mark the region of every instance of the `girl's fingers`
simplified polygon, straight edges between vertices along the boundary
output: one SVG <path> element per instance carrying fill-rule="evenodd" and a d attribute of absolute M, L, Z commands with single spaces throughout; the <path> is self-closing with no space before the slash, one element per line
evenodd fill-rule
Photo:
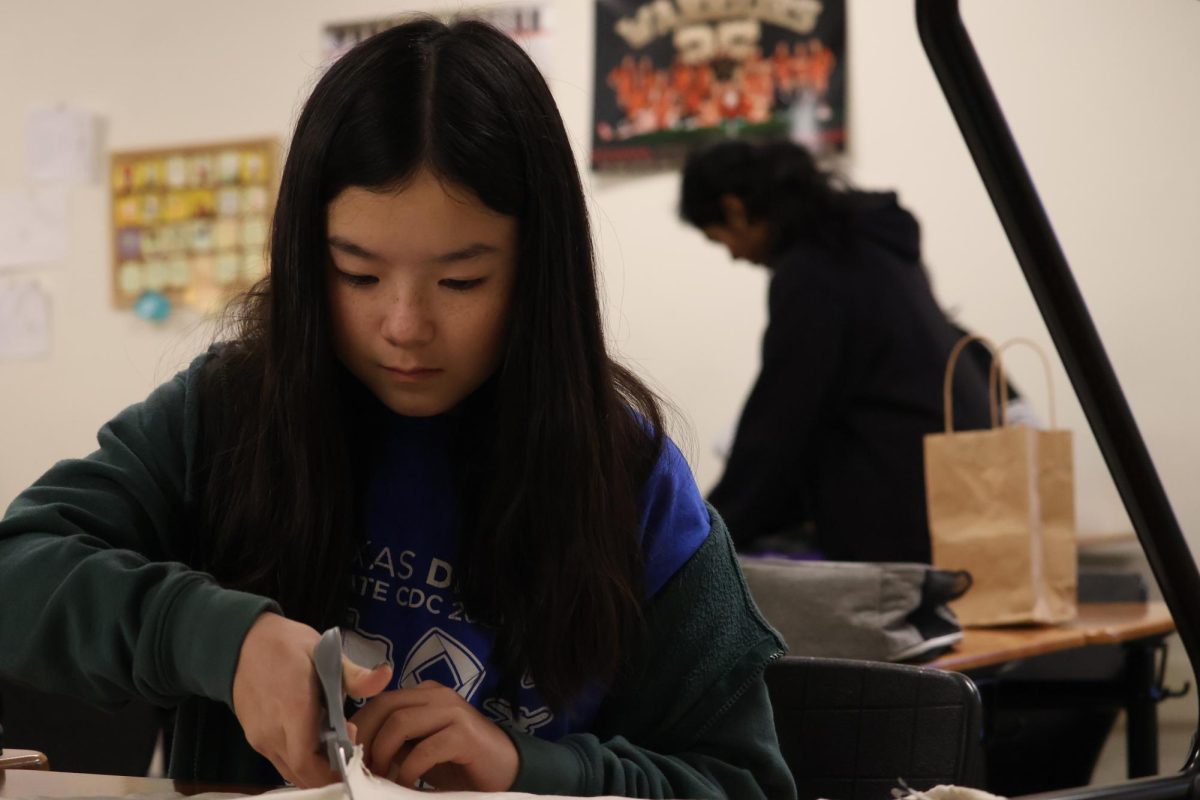
<path fill-rule="evenodd" d="M 386 774 L 390 766 L 405 743 L 435 734 L 452 723 L 456 717 L 457 708 L 425 705 L 400 709 L 393 712 L 380 727 L 370 745 L 370 761 L 369 768 L 380 774 Z"/>
<path fill-rule="evenodd" d="M 418 687 L 394 691 L 373 699 L 355 716 L 359 739 L 368 755 L 368 768 L 405 786 L 411 786 L 428 774 L 439 788 L 502 791 L 511 786 L 519 766 L 516 750 L 509 736 L 449 688 L 433 684 L 423 684 Z"/>
<path fill-rule="evenodd" d="M 391 680 L 393 671 L 391 665 L 386 662 L 370 669 L 357 665 L 348 658 L 343 656 L 343 682 L 346 692 L 352 697 L 361 699 L 373 697 L 383 691 Z"/>
<path fill-rule="evenodd" d="M 289 739 L 286 744 L 287 765 L 297 779 L 296 785 L 306 788 L 312 788 L 324 786 L 336 780 L 336 776 L 326 758 L 317 754 L 318 749 L 316 740 L 305 737 L 304 739 Z"/>
<path fill-rule="evenodd" d="M 285 779 L 299 786 L 315 785 L 321 782 L 313 754 L 298 752 L 300 744 L 314 747 L 319 705 L 311 653 L 320 636 L 315 629 L 273 613 L 264 613 L 258 617 L 243 639 L 233 683 L 233 710 L 250 746 L 267 757 Z"/>
<path fill-rule="evenodd" d="M 294 786 L 300 785 L 296 776 L 289 768 L 284 758 L 277 754 L 264 754 L 286 782 Z"/>
<path fill-rule="evenodd" d="M 338 779 L 329 769 L 329 765 L 326 761 L 323 765 L 314 758 L 308 758 L 289 762 L 289 766 L 295 774 L 295 784 L 302 788 L 315 788 L 327 785 Z"/>
<path fill-rule="evenodd" d="M 402 690 L 383 694 L 368 701 L 363 707 L 354 713 L 348 723 L 356 726 L 357 734 L 356 742 L 364 745 L 368 759 L 370 754 L 370 747 L 378 731 L 391 713 L 391 705 L 389 701 Z"/>
<path fill-rule="evenodd" d="M 415 687 L 395 690 L 383 693 L 369 700 L 364 707 L 351 716 L 358 730 L 357 743 L 362 743 L 368 750 L 385 721 L 397 710 L 424 706 L 433 702 L 451 705 L 466 703 L 453 690 L 431 681 L 426 681 Z"/>
<path fill-rule="evenodd" d="M 395 782 L 398 763 L 402 763 L 414 746 L 415 742 L 406 742 L 395 755 L 391 764 L 385 765 L 386 769 L 382 769 L 378 774 L 390 781 Z"/>
<path fill-rule="evenodd" d="M 414 745 L 409 753 L 397 767 L 395 782 L 402 786 L 411 787 L 421 778 L 440 764 L 449 763 L 458 763 L 470 759 L 470 754 L 462 752 L 463 737 L 459 728 L 447 727 L 423 739 Z"/>

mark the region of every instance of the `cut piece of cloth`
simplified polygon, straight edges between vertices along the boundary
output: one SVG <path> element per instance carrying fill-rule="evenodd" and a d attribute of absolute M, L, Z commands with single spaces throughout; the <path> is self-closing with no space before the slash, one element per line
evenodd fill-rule
<path fill-rule="evenodd" d="M 538 797 L 542 800 L 566 800 L 561 796 L 537 795 L 509 792 L 429 792 L 404 787 L 370 773 L 363 764 L 362 745 L 355 747 L 355 753 L 347 769 L 347 778 L 354 800 L 471 800 L 490 798 L 497 800 Z M 340 782 L 314 789 L 285 788 L 258 795 L 247 795 L 232 793 L 206 793 L 188 796 L 188 800 L 231 800 L 252 796 L 276 798 L 280 800 L 348 800 L 346 785 Z M 183 800 L 185 796 L 176 792 L 130 794 L 121 798 L 93 797 L 80 797 L 75 800 Z M 597 800 L 619 800 L 612 797 Z"/>

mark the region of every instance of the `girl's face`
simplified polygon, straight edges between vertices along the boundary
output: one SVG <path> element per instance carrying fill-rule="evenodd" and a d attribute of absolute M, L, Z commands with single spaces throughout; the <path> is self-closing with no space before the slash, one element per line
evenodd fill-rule
<path fill-rule="evenodd" d="M 380 193 L 357 187 L 346 188 L 330 204 L 326 213 L 329 251 L 328 288 L 336 356 L 388 409 L 406 416 L 430 416 L 449 411 L 476 389 L 496 370 L 502 350 L 517 265 L 518 227 L 516 219 L 489 209 L 468 189 L 444 183 L 424 169 L 397 192 Z"/>

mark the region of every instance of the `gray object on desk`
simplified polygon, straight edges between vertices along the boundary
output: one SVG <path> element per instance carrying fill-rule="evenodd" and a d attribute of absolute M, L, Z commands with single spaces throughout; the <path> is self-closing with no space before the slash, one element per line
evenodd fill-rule
<path fill-rule="evenodd" d="M 753 598 L 767 620 L 783 635 L 791 655 L 882 661 L 920 660 L 933 657 L 962 639 L 962 628 L 944 603 L 964 593 L 971 583 L 965 574 L 936 570 L 925 564 L 809 561 L 772 557 L 743 556 L 739 559 Z"/>

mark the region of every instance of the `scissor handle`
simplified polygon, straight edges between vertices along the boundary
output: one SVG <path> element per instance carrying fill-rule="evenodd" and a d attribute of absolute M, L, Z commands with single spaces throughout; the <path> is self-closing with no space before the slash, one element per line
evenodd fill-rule
<path fill-rule="evenodd" d="M 336 626 L 324 632 L 313 652 L 313 659 L 320 685 L 325 712 L 324 724 L 320 733 L 320 739 L 325 746 L 331 767 L 345 775 L 346 765 L 353 752 L 353 744 L 349 739 L 344 712 L 345 697 L 342 679 L 342 639 L 340 631 Z"/>

